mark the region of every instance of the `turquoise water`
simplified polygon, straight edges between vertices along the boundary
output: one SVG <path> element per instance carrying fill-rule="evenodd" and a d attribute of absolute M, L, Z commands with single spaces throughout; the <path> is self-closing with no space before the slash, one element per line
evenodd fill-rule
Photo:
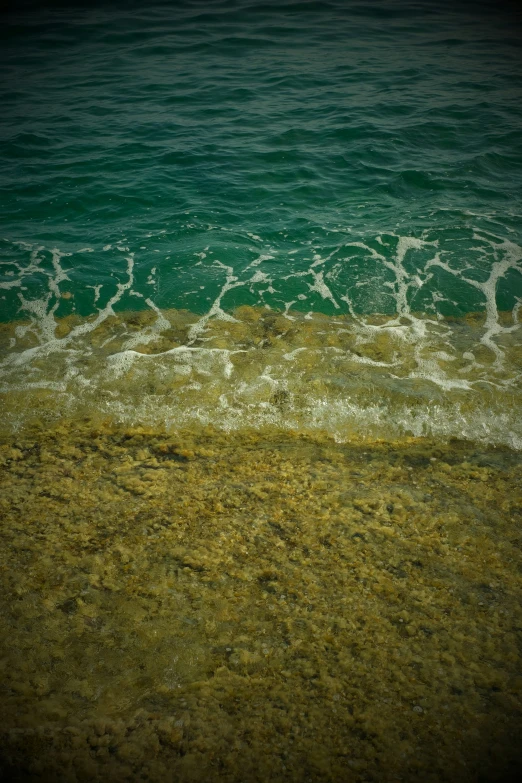
<path fill-rule="evenodd" d="M 298 319 L 326 314 L 336 335 L 343 316 L 355 336 L 355 345 L 334 344 L 355 362 L 370 338 L 390 336 L 410 346 L 406 362 L 396 353 L 363 355 L 374 366 L 362 383 L 373 406 L 392 388 L 411 409 L 412 378 L 424 384 L 415 399 L 444 405 L 445 392 L 459 387 L 475 400 L 485 420 L 491 419 L 491 399 L 514 408 L 520 368 L 518 311 L 522 298 L 522 87 L 520 83 L 520 19 L 511 8 L 478 3 L 378 2 L 205 2 L 26 7 L 7 16 L 1 31 L 0 290 L 1 320 L 27 324 L 9 336 L 2 362 L 4 391 L 17 392 L 31 384 L 82 396 L 81 388 L 69 385 L 82 374 L 85 388 L 108 378 L 105 360 L 83 341 L 88 330 L 77 321 L 65 339 L 52 333 L 57 318 L 94 316 L 96 328 L 116 312 L 147 310 L 157 317 L 154 337 L 164 333 L 160 362 L 180 362 L 179 347 L 204 348 L 205 330 L 245 305 Z M 319 380 L 337 379 L 336 403 L 350 399 L 359 411 L 361 388 L 347 385 L 348 371 L 327 366 Z M 163 311 L 189 311 L 193 331 L 174 341 Z M 446 400 L 452 412 L 441 431 L 476 437 L 479 433 L 458 425 L 463 400 Z M 492 439 L 514 442 L 515 412 Z M 135 346 L 122 338 L 112 352 L 129 361 Z M 463 322 L 444 321 L 482 312 L 472 335 Z M 269 373 L 275 388 L 294 394 L 286 376 Z M 259 378 L 275 365 L 260 358 Z M 100 370 L 83 373 L 83 364 L 97 360 Z M 235 351 L 244 337 L 228 337 Z M 376 324 L 375 315 L 388 316 L 390 322 Z M 323 388 L 317 400 L 330 401 Z"/>

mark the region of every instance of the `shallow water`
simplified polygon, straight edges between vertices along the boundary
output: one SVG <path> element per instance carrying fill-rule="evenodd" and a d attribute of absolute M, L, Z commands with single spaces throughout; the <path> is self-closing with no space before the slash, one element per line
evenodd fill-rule
<path fill-rule="evenodd" d="M 1 428 L 10 433 L 37 421 L 44 426 L 65 416 L 104 415 L 108 421 L 172 429 L 210 424 L 225 431 L 239 431 L 246 426 L 274 426 L 306 432 L 326 432 L 340 442 L 355 436 L 393 438 L 409 435 L 465 438 L 520 448 L 522 444 L 520 369 L 522 358 L 517 313 L 475 313 L 459 319 L 444 319 L 408 312 L 408 316 L 338 317 L 289 310 L 285 313 L 243 306 L 227 314 L 198 316 L 187 311 L 102 312 L 84 320 L 75 315 L 56 320 L 52 313 L 26 321 L 0 325 L 0 344 L 3 348 L 1 394 L 4 410 Z"/>

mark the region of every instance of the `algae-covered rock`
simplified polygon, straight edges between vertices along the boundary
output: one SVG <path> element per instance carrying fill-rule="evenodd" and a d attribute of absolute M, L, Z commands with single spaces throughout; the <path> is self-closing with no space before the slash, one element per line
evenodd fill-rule
<path fill-rule="evenodd" d="M 459 441 L 408 440 L 337 443 L 324 435 L 310 436 L 273 430 L 232 433 L 201 427 L 166 433 L 152 426 L 115 427 L 104 421 L 64 419 L 59 427 L 17 434 L 0 443 L 1 516 L 0 605 L 2 612 L 3 747 L 10 750 L 3 772 L 54 780 L 151 779 L 239 781 L 299 780 L 303 770 L 317 781 L 476 780 L 479 775 L 508 770 L 516 760 L 522 692 L 518 632 L 521 622 L 521 548 L 515 520 L 520 512 L 520 454 Z"/>

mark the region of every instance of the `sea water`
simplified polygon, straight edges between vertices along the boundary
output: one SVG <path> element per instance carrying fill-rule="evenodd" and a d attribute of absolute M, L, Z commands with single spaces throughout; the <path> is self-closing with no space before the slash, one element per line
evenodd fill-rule
<path fill-rule="evenodd" d="M 481 767 L 492 777 L 514 764 L 520 704 L 519 662 L 520 594 L 521 305 L 522 301 L 520 18 L 513 8 L 480 3 L 199 0 L 180 3 L 40 5 L 26 2 L 5 16 L 0 32 L 0 214 L 0 376 L 4 627 L 6 773 L 62 779 L 127 779 L 226 780 L 475 780 Z"/>
<path fill-rule="evenodd" d="M 520 217 L 520 92 L 515 77 L 519 63 L 517 19 L 483 5 L 392 3 L 308 3 L 198 2 L 148 6 L 29 9 L 9 17 L 2 34 L 2 229 L 1 246 L 2 390 L 49 414 L 46 389 L 59 413 L 83 403 L 119 419 L 164 423 L 192 419 L 225 427 L 265 421 L 324 428 L 339 438 L 364 430 L 380 435 L 437 433 L 521 446 L 519 299 L 522 295 Z M 8 427 L 17 427 L 25 416 L 8 405 Z M 270 403 L 278 392 L 285 401 L 285 415 Z"/>

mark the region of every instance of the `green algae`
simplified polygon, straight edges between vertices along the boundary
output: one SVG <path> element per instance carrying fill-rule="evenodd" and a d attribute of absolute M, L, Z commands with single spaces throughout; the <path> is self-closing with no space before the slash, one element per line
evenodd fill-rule
<path fill-rule="evenodd" d="M 337 444 L 331 438 L 270 430 L 226 434 L 209 428 L 166 433 L 153 428 L 125 428 L 78 420 L 5 438 L 1 446 L 2 729 L 3 772 L 34 780 L 417 781 L 500 779 L 516 764 L 521 725 L 520 628 L 522 465 L 517 452 L 463 442 L 415 439 Z"/>

